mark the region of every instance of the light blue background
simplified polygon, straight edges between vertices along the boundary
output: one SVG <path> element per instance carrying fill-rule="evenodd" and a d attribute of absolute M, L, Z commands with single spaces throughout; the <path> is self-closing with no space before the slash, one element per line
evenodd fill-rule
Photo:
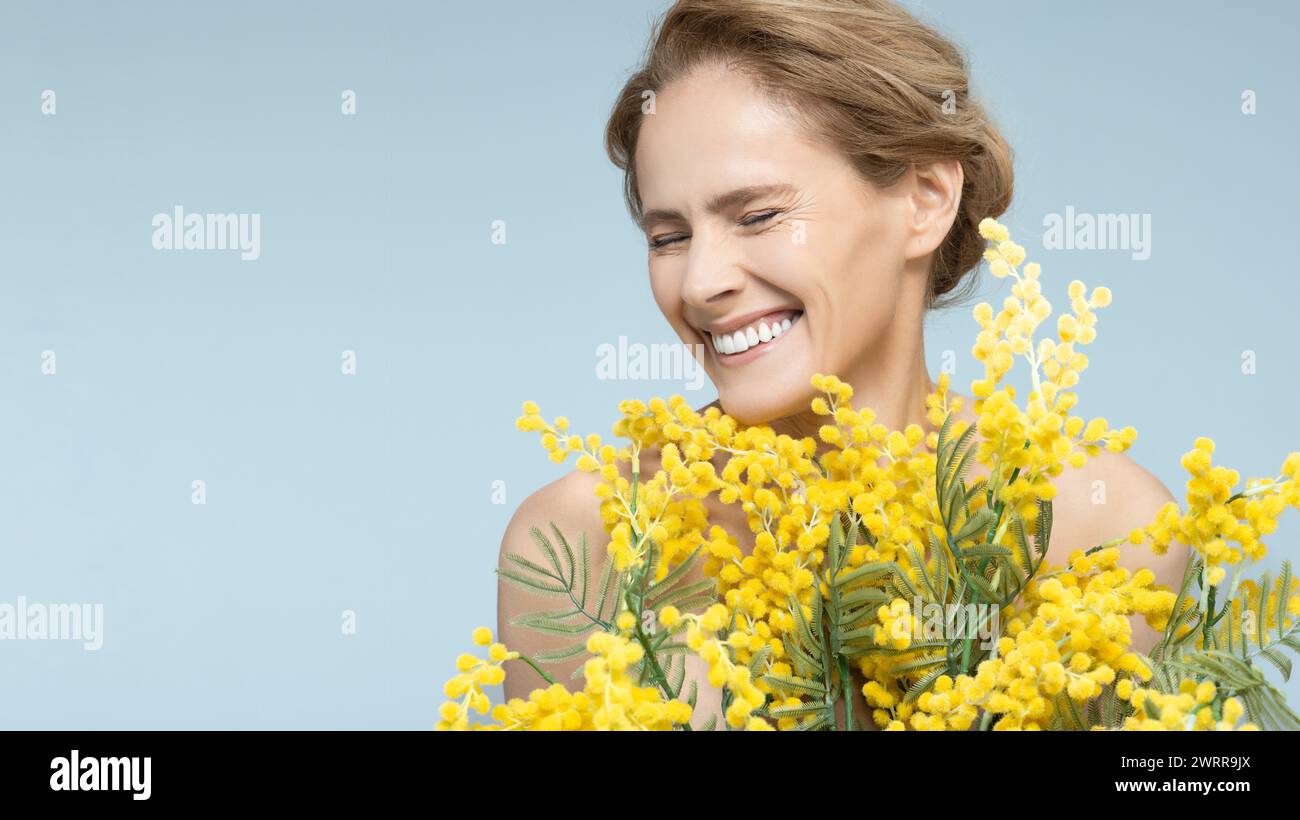
<path fill-rule="evenodd" d="M 471 629 L 495 623 L 495 563 L 503 529 L 520 500 L 564 471 L 512 424 L 525 398 L 607 436 L 620 398 L 684 392 L 680 383 L 597 381 L 595 349 L 602 343 L 675 341 L 649 295 L 643 244 L 623 209 L 618 175 L 601 148 L 606 114 L 664 2 L 519 2 L 467 3 L 4 3 L 0 22 L 0 601 L 104 603 L 105 648 L 89 653 L 73 642 L 0 642 L 0 726 L 11 728 L 428 728 Z M 1111 286 L 1116 303 L 1102 312 L 1078 411 L 1140 430 L 1133 455 L 1183 498 L 1180 456 L 1200 434 L 1218 441 L 1216 459 L 1250 476 L 1272 475 L 1297 438 L 1295 212 L 1299 7 L 1279 1 L 1212 10 L 1188 3 L 929 2 L 911 5 L 970 53 L 976 86 L 1016 150 L 1016 204 L 1004 220 L 1044 267 L 1046 295 L 1060 308 L 1070 278 Z M 150 218 L 178 204 L 188 211 L 261 213 L 262 258 L 241 263 L 237 252 L 153 251 Z M 1134 263 L 1124 251 L 1043 251 L 1042 216 L 1070 205 L 1083 212 L 1152 213 L 1152 258 Z M 960 390 L 981 373 L 968 353 L 977 329 L 966 307 L 933 318 L 926 349 L 935 376 L 944 350 L 956 350 Z M 1271 540 L 1270 568 L 1300 545 L 1294 509 Z M 1008 284 L 986 277 L 979 298 L 1000 302 Z M 359 374 L 340 375 L 341 351 L 357 351 Z M 357 115 L 340 114 L 341 90 L 357 91 Z M 190 503 L 192 480 L 207 481 L 208 504 Z M 40 114 L 42 90 L 57 92 L 57 115 Z M 1258 94 L 1258 115 L 1240 113 L 1242 90 Z M 357 612 L 358 634 L 341 635 L 342 610 Z M 56 351 L 58 375 L 41 375 L 40 354 Z M 1244 349 L 1257 352 L 1258 374 L 1240 373 Z M 507 245 L 489 241 L 495 219 L 507 221 Z M 491 504 L 492 481 L 506 482 L 507 504 Z M 698 407 L 714 397 L 707 388 L 687 395 Z"/>

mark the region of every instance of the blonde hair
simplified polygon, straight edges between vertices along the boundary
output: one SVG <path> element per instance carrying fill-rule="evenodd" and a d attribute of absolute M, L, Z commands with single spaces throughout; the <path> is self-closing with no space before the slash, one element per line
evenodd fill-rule
<path fill-rule="evenodd" d="M 981 218 L 999 216 L 1009 207 L 1013 189 L 1012 149 L 978 103 L 969 96 L 969 75 L 964 57 L 952 43 L 889 0 L 678 0 L 656 24 L 644 61 L 620 91 L 606 126 L 605 143 L 609 157 L 624 173 L 624 195 L 631 214 L 639 223 L 641 212 L 634 162 L 645 91 L 659 92 L 697 67 L 720 61 L 752 78 L 770 97 L 787 105 L 804 126 L 841 149 L 862 177 L 882 189 L 901 179 L 911 163 L 959 160 L 964 174 L 960 205 L 951 230 L 934 255 L 926 307 L 941 308 L 958 302 L 974 288 L 974 278 L 965 275 L 979 265 L 985 245 L 977 230 Z M 954 291 L 963 278 L 968 280 L 963 292 Z"/>

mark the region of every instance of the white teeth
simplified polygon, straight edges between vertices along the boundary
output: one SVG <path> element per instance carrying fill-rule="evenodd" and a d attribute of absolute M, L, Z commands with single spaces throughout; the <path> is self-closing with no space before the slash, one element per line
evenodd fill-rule
<path fill-rule="evenodd" d="M 794 320 L 800 318 L 801 314 L 796 314 L 792 319 L 788 318 L 770 325 L 765 321 L 729 334 L 719 335 L 709 334 L 715 351 L 722 355 L 732 355 L 740 353 L 764 343 L 768 343 L 789 331 Z"/>

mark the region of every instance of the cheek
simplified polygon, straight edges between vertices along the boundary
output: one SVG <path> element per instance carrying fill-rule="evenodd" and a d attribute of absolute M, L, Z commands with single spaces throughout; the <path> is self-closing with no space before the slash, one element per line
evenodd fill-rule
<path fill-rule="evenodd" d="M 680 323 L 682 301 L 681 294 L 681 279 L 671 258 L 651 259 L 649 264 L 650 284 L 654 300 L 665 317 L 675 326 Z"/>
<path fill-rule="evenodd" d="M 822 321 L 813 323 L 820 326 L 829 368 L 846 368 L 852 360 L 873 347 L 895 318 L 902 292 L 902 256 L 895 237 L 881 226 L 861 226 L 841 234 L 822 263 L 825 274 L 823 282 L 825 293 L 821 300 Z"/>
<path fill-rule="evenodd" d="M 796 241 L 795 235 L 785 231 L 755 240 L 744 263 L 752 270 L 758 271 L 763 282 L 797 299 L 807 307 L 821 302 L 828 268 L 828 261 L 813 240 L 813 229 L 808 229 L 803 242 Z"/>
<path fill-rule="evenodd" d="M 892 311 L 902 290 L 904 272 L 904 245 L 907 233 L 900 228 L 902 216 L 889 206 L 893 200 L 887 200 L 844 234 L 848 239 L 839 249 L 842 263 L 836 269 L 845 275 L 840 287 L 848 303 L 871 309 L 873 314 L 880 315 Z"/>
<path fill-rule="evenodd" d="M 844 309 L 848 309 L 860 314 L 864 311 L 879 316 L 882 306 L 892 307 L 898 298 L 902 273 L 898 258 L 881 245 L 864 244 L 861 248 L 843 257 L 835 268 L 834 304 Z"/>
<path fill-rule="evenodd" d="M 650 261 L 650 291 L 654 296 L 655 305 L 659 305 L 659 311 L 677 333 L 682 340 L 695 340 L 682 314 L 681 281 L 680 267 L 672 257 Z"/>

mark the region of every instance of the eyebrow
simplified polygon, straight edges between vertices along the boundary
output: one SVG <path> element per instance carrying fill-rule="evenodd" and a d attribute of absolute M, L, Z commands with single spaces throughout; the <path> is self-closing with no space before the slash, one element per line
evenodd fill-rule
<path fill-rule="evenodd" d="M 747 186 L 716 195 L 707 202 L 705 208 L 707 213 L 716 215 L 730 208 L 742 205 L 755 199 L 776 194 L 790 194 L 796 189 L 788 183 L 773 183 Z M 659 221 L 685 220 L 684 214 L 674 209 L 653 209 L 643 213 L 640 223 L 642 230 Z"/>

